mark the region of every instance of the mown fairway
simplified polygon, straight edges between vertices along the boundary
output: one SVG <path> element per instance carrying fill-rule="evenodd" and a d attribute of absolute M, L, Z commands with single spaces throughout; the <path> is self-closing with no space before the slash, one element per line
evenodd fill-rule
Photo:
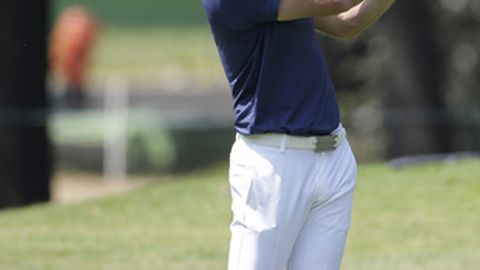
<path fill-rule="evenodd" d="M 66 204 L 54 203 L 22 209 L 0 212 L 0 269 L 103 269 L 163 269 L 168 270 L 225 269 L 228 239 L 229 207 L 229 193 L 225 179 L 226 171 L 224 165 L 216 168 L 185 176 L 173 177 L 127 194 L 83 202 Z M 480 161 L 468 161 L 455 164 L 422 166 L 399 170 L 392 169 L 385 165 L 361 165 L 354 211 L 354 220 L 345 257 L 343 270 L 435 270 L 478 269 L 480 265 L 480 177 L 478 173 Z"/>
<path fill-rule="evenodd" d="M 100 1 L 96 0 L 57 0 L 52 2 L 52 15 L 54 16 L 62 9 L 73 4 L 79 4 L 89 9 L 93 12 L 105 23 L 111 25 L 131 26 L 134 25 L 138 26 L 161 25 L 189 25 L 206 24 L 200 0 L 167 1 L 149 0 L 139 0 L 135 1 L 123 0 L 104 0 Z"/>
<path fill-rule="evenodd" d="M 133 84 L 150 85 L 155 89 L 174 89 L 182 85 L 192 84 L 191 91 L 195 91 L 200 88 L 214 84 L 220 81 L 223 88 L 228 87 L 215 46 L 208 27 L 204 26 L 185 26 L 162 27 L 115 27 L 105 28 L 97 43 L 92 55 L 89 77 L 92 81 L 100 82 L 112 76 L 120 76 Z"/>

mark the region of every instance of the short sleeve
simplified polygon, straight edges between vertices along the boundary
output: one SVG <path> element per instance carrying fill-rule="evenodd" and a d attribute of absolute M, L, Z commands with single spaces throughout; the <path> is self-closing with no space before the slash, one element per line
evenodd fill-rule
<path fill-rule="evenodd" d="M 219 0 L 219 8 L 225 19 L 232 27 L 239 28 L 247 28 L 255 24 L 276 21 L 278 16 L 279 4 L 279 0 Z"/>

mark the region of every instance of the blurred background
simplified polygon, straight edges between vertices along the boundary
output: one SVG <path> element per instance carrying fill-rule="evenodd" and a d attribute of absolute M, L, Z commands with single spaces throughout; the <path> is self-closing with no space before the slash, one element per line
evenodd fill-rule
<path fill-rule="evenodd" d="M 0 193 L 0 206 L 21 205 L 48 200 L 57 192 L 58 183 L 72 179 L 76 182 L 92 177 L 107 182 L 127 182 L 147 176 L 162 175 L 187 171 L 226 161 L 233 136 L 230 93 L 199 0 L 168 1 L 140 0 L 133 2 L 125 0 L 58 0 L 29 2 L 12 0 L 4 3 L 0 13 L 1 38 L 0 47 L 0 143 L 2 168 L 0 178 L 4 187 Z M 364 162 L 393 160 L 395 166 L 427 160 L 436 160 L 454 156 L 475 156 L 480 149 L 479 37 L 480 5 L 478 1 L 468 0 L 455 1 L 401 0 L 382 21 L 353 41 L 340 41 L 318 36 L 326 53 L 342 110 L 342 118 L 359 161 Z"/>
<path fill-rule="evenodd" d="M 218 270 L 226 268 L 230 218 L 227 164 L 229 149 L 234 138 L 230 92 L 199 0 L 77 0 L 4 0 L 0 6 L 0 210 L 0 269 L 115 269 Z M 360 164 L 352 223 L 343 269 L 366 270 L 459 270 L 480 268 L 480 177 L 478 173 L 480 144 L 480 35 L 480 0 L 399 0 L 382 20 L 355 40 L 339 41 L 319 35 L 319 41 L 324 48 L 351 143 Z"/>

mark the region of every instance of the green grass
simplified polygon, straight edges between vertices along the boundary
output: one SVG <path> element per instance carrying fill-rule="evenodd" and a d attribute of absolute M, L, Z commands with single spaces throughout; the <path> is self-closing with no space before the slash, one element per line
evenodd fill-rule
<path fill-rule="evenodd" d="M 87 202 L 70 204 L 50 204 L 32 207 L 22 210 L 0 212 L 0 269 L 163 269 L 222 269 L 226 252 L 225 248 L 228 236 L 228 190 L 224 183 L 224 168 L 192 176 L 183 177 L 174 182 L 162 182 L 125 195 Z"/>
<path fill-rule="evenodd" d="M 478 269 L 480 265 L 480 176 L 478 172 L 480 161 L 471 161 L 455 164 L 422 166 L 399 170 L 393 170 L 381 165 L 363 167 L 360 171 L 352 231 L 346 256 L 345 269 L 358 269 L 421 270 L 430 269 L 435 270 Z"/>
<path fill-rule="evenodd" d="M 172 177 L 169 181 L 160 181 L 147 187 L 126 194 L 95 200 L 66 204 L 54 203 L 0 212 L 0 269 L 151 269 L 180 270 L 203 269 L 216 270 L 225 269 L 228 240 L 229 206 L 229 191 L 225 180 L 226 170 L 223 166 L 189 175 Z M 480 265 L 480 177 L 478 173 L 480 161 L 465 161 L 453 164 L 421 166 L 398 170 L 392 169 L 383 164 L 364 165 L 360 167 L 354 210 L 354 217 L 343 266 L 343 270 L 437 270 L 478 269 Z"/>
<path fill-rule="evenodd" d="M 52 16 L 55 17 L 58 12 L 64 8 L 73 4 L 79 4 L 89 9 L 106 24 L 110 24 L 128 26 L 136 25 L 137 26 L 162 25 L 195 25 L 205 23 L 205 17 L 201 1 L 197 0 L 166 1 L 152 0 L 138 0 L 134 1 L 126 0 L 56 0 L 52 2 Z"/>

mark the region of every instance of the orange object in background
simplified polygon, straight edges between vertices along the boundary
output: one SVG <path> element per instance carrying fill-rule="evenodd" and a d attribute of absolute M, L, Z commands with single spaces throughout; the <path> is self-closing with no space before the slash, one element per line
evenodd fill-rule
<path fill-rule="evenodd" d="M 67 8 L 61 13 L 54 26 L 51 37 L 49 56 L 51 72 L 54 80 L 62 80 L 65 84 L 65 102 L 68 107 L 83 107 L 86 93 L 84 87 L 85 74 L 87 69 L 90 52 L 99 31 L 99 24 L 97 20 L 91 13 L 81 6 L 76 5 Z"/>

